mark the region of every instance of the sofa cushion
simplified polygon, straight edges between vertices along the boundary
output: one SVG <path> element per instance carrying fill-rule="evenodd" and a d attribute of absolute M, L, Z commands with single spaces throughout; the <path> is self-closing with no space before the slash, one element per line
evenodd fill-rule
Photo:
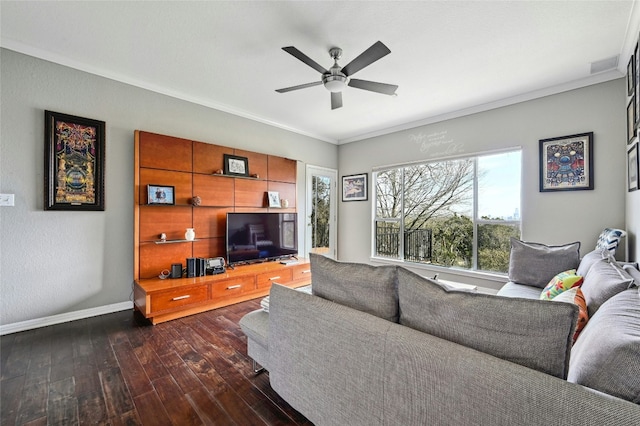
<path fill-rule="evenodd" d="M 571 355 L 569 374 L 566 380 L 576 383 L 640 404 L 640 296 L 636 287 L 621 292 L 606 301 L 589 321 L 574 346 Z"/>
<path fill-rule="evenodd" d="M 318 254 L 310 254 L 312 281 L 312 294 L 341 304 L 394 322 L 398 322 L 398 306 L 396 266 L 380 266 L 376 267 L 372 265 L 343 262 L 339 262 Z"/>
<path fill-rule="evenodd" d="M 244 315 L 239 322 L 240 327 L 249 340 L 253 340 L 265 347 L 268 347 L 268 336 L 269 332 L 268 325 L 269 318 L 267 312 L 260 310 L 255 310 Z"/>
<path fill-rule="evenodd" d="M 585 277 L 581 288 L 586 300 L 589 312 L 589 316 L 592 317 L 603 303 L 613 296 L 630 287 L 634 280 L 629 274 L 613 260 L 608 259 L 595 262 L 591 267 Z"/>
<path fill-rule="evenodd" d="M 602 249 L 596 249 L 584 255 L 580 262 L 576 274 L 582 276 L 586 276 L 592 265 L 599 260 L 608 259 L 609 255 L 607 251 Z"/>
<path fill-rule="evenodd" d="M 448 290 L 431 280 L 400 267 L 397 272 L 401 324 L 436 336 L 560 378 L 566 377 L 572 340 L 578 315 L 578 308 L 572 304 L 556 303 L 532 299 L 508 298 L 486 294 L 454 291 Z"/>
<path fill-rule="evenodd" d="M 579 287 L 574 287 L 557 295 L 551 301 L 557 302 L 574 303 L 579 309 L 579 314 L 573 339 L 574 344 L 589 319 L 588 311 L 584 295 Z"/>
<path fill-rule="evenodd" d="M 580 242 L 576 242 L 559 246 L 550 246 L 540 243 L 524 242 L 512 237 L 509 267 L 509 280 L 513 282 L 537 287 L 544 288 L 555 275 L 563 271 L 577 268 L 579 264 L 579 256 Z"/>
<path fill-rule="evenodd" d="M 543 290 L 540 295 L 540 299 L 545 300 L 550 300 L 562 293 L 572 288 L 580 286 L 583 281 L 583 277 L 576 274 L 576 269 L 572 269 L 560 273 L 553 277 L 551 280 Z"/>
<path fill-rule="evenodd" d="M 540 288 L 527 285 L 512 283 L 514 282 L 508 282 L 502 286 L 496 295 L 507 297 L 517 297 L 531 299 L 539 299 L 540 295 Z"/>

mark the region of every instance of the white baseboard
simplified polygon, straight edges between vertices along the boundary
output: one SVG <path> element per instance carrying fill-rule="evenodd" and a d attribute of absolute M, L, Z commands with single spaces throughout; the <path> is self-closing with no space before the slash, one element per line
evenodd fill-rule
<path fill-rule="evenodd" d="M 40 318 L 4 325 L 0 325 L 0 335 L 8 334 L 58 324 L 73 321 L 111 313 L 131 309 L 134 307 L 132 301 L 127 301 L 83 310 L 66 313 Z"/>

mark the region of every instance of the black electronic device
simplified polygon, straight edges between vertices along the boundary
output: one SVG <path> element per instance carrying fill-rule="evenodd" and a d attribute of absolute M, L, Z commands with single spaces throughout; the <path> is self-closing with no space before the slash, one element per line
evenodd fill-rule
<path fill-rule="evenodd" d="M 204 258 L 196 258 L 196 276 L 198 277 L 207 275 L 206 274 L 206 263 Z"/>
<path fill-rule="evenodd" d="M 187 266 L 186 269 L 186 274 L 187 278 L 192 278 L 196 276 L 196 258 L 187 258 L 186 261 Z"/>
<path fill-rule="evenodd" d="M 175 263 L 171 265 L 170 278 L 181 278 L 182 276 L 182 264 L 180 263 Z"/>
<path fill-rule="evenodd" d="M 236 264 L 248 263 L 271 260 L 280 260 L 298 255 L 297 218 L 297 213 L 253 212 L 242 213 L 236 212 L 227 212 L 226 245 L 227 265 L 232 266 Z"/>
<path fill-rule="evenodd" d="M 214 275 L 226 272 L 225 271 L 225 262 L 224 258 L 220 257 L 213 258 L 203 259 L 206 270 L 206 273 Z"/>

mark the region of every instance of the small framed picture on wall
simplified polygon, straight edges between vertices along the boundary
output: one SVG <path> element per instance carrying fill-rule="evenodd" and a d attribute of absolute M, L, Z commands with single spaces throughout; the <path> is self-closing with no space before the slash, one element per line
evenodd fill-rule
<path fill-rule="evenodd" d="M 635 143 L 632 147 L 628 152 L 628 192 L 634 191 L 640 188 L 639 185 L 639 179 L 638 175 L 639 173 L 638 150 L 638 143 Z"/>
<path fill-rule="evenodd" d="M 636 70 L 635 66 L 635 55 L 632 55 L 628 63 L 627 70 L 627 86 L 628 96 L 632 96 L 634 93 L 636 84 L 635 71 Z"/>
<path fill-rule="evenodd" d="M 346 176 L 343 176 L 342 181 L 342 201 L 366 201 L 368 198 L 367 174 L 365 173 Z"/>
<path fill-rule="evenodd" d="M 628 104 L 627 109 L 627 142 L 628 144 L 632 143 L 636 135 L 636 101 L 635 96 L 632 96 Z"/>

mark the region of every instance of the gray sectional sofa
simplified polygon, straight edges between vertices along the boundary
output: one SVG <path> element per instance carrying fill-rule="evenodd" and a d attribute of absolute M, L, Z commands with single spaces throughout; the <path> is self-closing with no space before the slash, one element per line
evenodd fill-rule
<path fill-rule="evenodd" d="M 510 271 L 511 281 L 496 295 L 453 290 L 401 267 L 343 263 L 315 255 L 310 258 L 313 280 L 312 295 L 274 284 L 270 293 L 268 311 L 260 310 L 248 314 L 239 322 L 247 337 L 249 355 L 268 370 L 272 388 L 315 425 L 639 425 L 640 421 L 640 297 L 637 285 L 640 273 L 629 266 L 625 272 L 606 252 L 598 250 L 570 264 L 584 274 L 584 296 L 595 308 L 574 344 L 580 309 L 576 304 L 539 300 L 541 280 L 522 282 L 532 270 L 534 278 L 567 267 L 559 257 L 567 254 L 541 244 L 542 252 L 527 253 L 522 259 L 534 260 L 528 270 Z M 537 265 L 535 260 L 551 254 L 559 261 Z M 519 255 L 512 251 L 515 265 Z"/>

